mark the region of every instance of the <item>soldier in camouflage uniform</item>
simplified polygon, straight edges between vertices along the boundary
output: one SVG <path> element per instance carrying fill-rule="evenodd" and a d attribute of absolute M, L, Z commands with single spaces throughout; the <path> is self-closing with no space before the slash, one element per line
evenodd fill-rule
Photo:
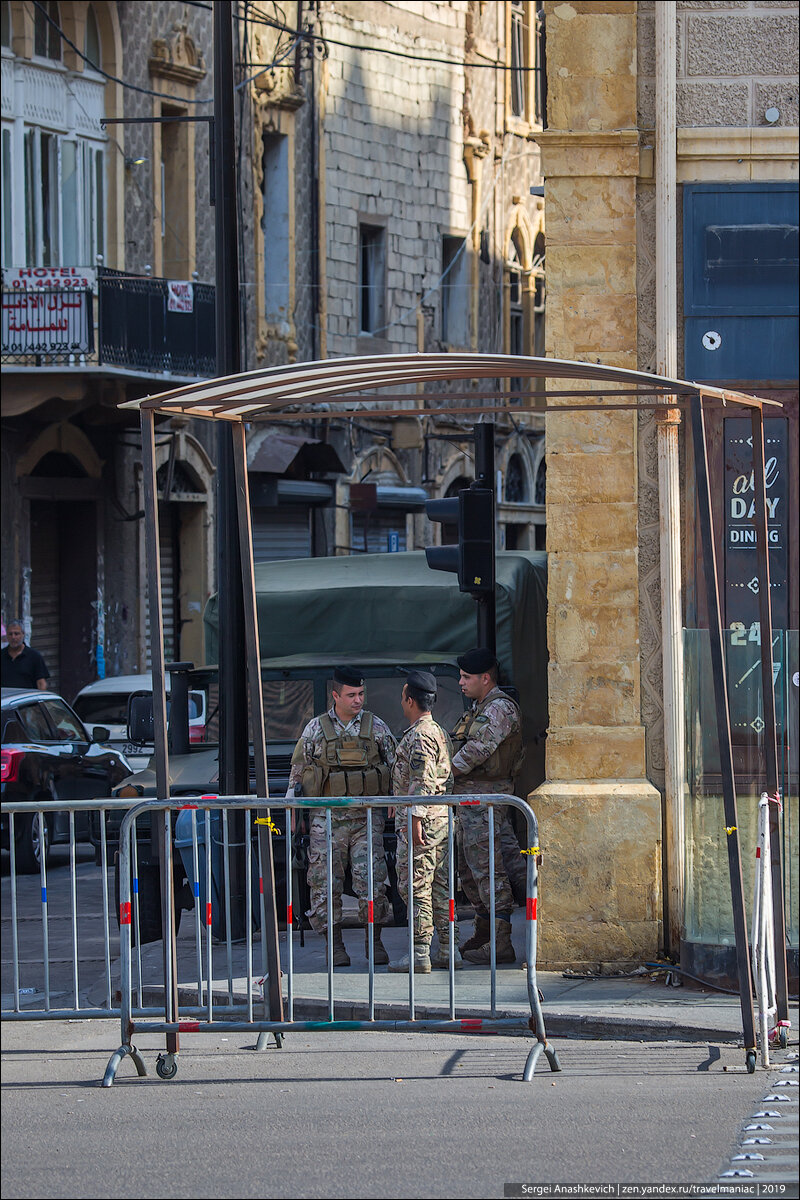
<path fill-rule="evenodd" d="M 499 688 L 497 659 L 487 649 L 474 649 L 458 658 L 461 691 L 473 703 L 453 732 L 454 755 L 452 761 L 455 779 L 454 793 L 512 794 L 514 777 L 521 767 L 523 756 L 520 711 L 518 705 Z M 487 964 L 490 960 L 489 910 L 490 906 L 488 805 L 460 806 L 456 811 L 459 860 L 466 866 L 461 875 L 462 886 L 475 909 L 475 926 L 473 935 L 461 950 L 468 962 Z M 503 862 L 501 830 L 505 809 L 495 809 L 494 869 L 496 956 L 497 963 L 516 961 L 511 938 L 511 914 L 515 904 L 509 876 Z"/>
<path fill-rule="evenodd" d="M 305 796 L 364 796 L 389 794 L 397 744 L 389 728 L 380 718 L 364 710 L 364 682 L 360 672 L 348 667 L 337 667 L 334 672 L 332 709 L 311 720 L 305 728 L 293 754 L 287 795 L 294 795 L 298 784 Z M 359 901 L 359 918 L 366 927 L 368 918 L 368 870 L 367 815 L 364 809 L 332 809 L 333 945 L 335 967 L 351 964 L 342 936 L 342 893 L 345 873 L 349 860 L 354 891 Z M 308 852 L 309 918 L 313 928 L 327 937 L 327 842 L 325 809 L 312 813 Z M 381 926 L 389 923 L 391 912 L 387 894 L 388 877 L 383 848 L 384 809 L 373 809 L 373 879 L 374 963 L 388 964 L 388 956 L 381 939 Z M 368 946 L 368 931 L 365 927 L 365 954 Z"/>
<path fill-rule="evenodd" d="M 446 805 L 398 805 L 395 809 L 398 887 L 405 902 L 409 899 L 408 813 L 410 808 L 413 871 L 414 946 L 413 967 L 414 973 L 430 973 L 432 962 L 430 946 L 435 926 L 440 946 L 432 964 L 448 967 L 450 918 L 449 891 L 448 809 Z M 393 773 L 393 793 L 395 797 L 443 795 L 452 791 L 451 750 L 449 737 L 431 716 L 431 708 L 436 698 L 436 680 L 430 672 L 411 671 L 403 688 L 401 704 L 406 718 L 412 722 L 399 743 Z M 409 972 L 409 958 L 408 954 L 388 964 L 390 972 Z M 454 966 L 461 966 L 458 944 L 458 927 L 454 924 Z"/>

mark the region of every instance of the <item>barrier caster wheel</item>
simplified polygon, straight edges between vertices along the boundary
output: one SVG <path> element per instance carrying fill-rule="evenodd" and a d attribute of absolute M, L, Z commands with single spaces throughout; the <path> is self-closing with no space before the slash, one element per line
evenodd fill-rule
<path fill-rule="evenodd" d="M 779 1030 L 779 1042 L 781 1049 L 786 1049 L 788 1044 L 788 1039 L 787 1030 L 785 1026 L 781 1026 Z"/>
<path fill-rule="evenodd" d="M 159 1054 L 156 1063 L 156 1074 L 163 1080 L 172 1080 L 177 1074 L 178 1068 L 178 1064 L 174 1055 L 170 1054 Z"/>
<path fill-rule="evenodd" d="M 757 1056 L 755 1050 L 748 1050 L 746 1057 L 746 1068 L 748 1073 L 751 1074 L 755 1073 Z"/>

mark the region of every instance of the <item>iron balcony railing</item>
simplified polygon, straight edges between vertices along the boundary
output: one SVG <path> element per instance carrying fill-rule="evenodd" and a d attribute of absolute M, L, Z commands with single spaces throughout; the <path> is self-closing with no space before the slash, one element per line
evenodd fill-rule
<path fill-rule="evenodd" d="M 106 269 L 98 270 L 96 296 L 90 288 L 2 288 L 2 363 L 30 366 L 106 364 L 147 374 L 212 377 L 216 374 L 215 289 L 213 285 L 133 275 Z"/>

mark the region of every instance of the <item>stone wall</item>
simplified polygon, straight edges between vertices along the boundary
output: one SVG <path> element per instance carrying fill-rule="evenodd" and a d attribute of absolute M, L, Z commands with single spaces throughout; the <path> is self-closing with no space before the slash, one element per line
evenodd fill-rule
<path fill-rule="evenodd" d="M 677 0 L 677 121 L 680 126 L 764 127 L 772 123 L 765 120 L 766 108 L 779 108 L 778 126 L 798 126 L 798 4 L 792 0 Z M 654 18 L 655 0 L 642 0 L 639 5 L 639 78 L 638 97 L 640 126 L 651 128 L 654 124 L 655 85 Z"/>
<path fill-rule="evenodd" d="M 334 356 L 354 352 L 354 339 L 362 353 L 374 344 L 374 351 L 417 351 L 417 304 L 435 286 L 441 273 L 441 231 L 446 225 L 466 233 L 469 226 L 469 200 L 461 149 L 464 72 L 462 66 L 444 67 L 380 52 L 384 49 L 457 58 L 463 56 L 466 4 L 416 6 L 414 12 L 396 4 L 352 5 L 338 3 L 324 8 L 320 30 L 338 40 L 364 47 L 356 51 L 334 45 L 327 65 L 328 83 L 325 126 L 325 190 L 327 261 L 327 352 Z M 383 325 L 372 338 L 359 338 L 358 281 L 358 219 L 386 224 L 386 305 Z"/>
<path fill-rule="evenodd" d="M 213 23 L 211 13 L 204 9 L 190 8 L 176 0 L 155 4 L 121 0 L 119 10 L 125 80 L 139 87 L 166 94 L 164 80 L 153 78 L 149 66 L 154 40 L 174 38 L 174 27 L 186 24 L 190 36 L 205 60 L 206 73 L 194 92 L 196 98 L 213 97 Z M 142 163 L 128 167 L 125 173 L 125 270 L 140 274 L 155 259 L 154 224 L 158 217 L 155 198 L 154 126 L 149 124 L 110 126 L 108 132 L 116 151 L 131 160 L 144 159 Z M 214 282 L 214 222 L 209 193 L 209 131 L 203 123 L 195 127 L 194 172 L 196 265 L 200 280 Z M 152 117 L 157 100 L 152 96 L 127 89 L 124 100 L 126 117 Z M 187 106 L 192 113 L 212 115 L 213 104 Z"/>

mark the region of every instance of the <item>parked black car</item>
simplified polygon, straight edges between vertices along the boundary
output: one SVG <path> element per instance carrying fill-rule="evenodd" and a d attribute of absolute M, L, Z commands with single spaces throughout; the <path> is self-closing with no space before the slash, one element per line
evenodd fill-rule
<path fill-rule="evenodd" d="M 130 774 L 130 766 L 122 754 L 102 744 L 110 736 L 106 727 L 96 726 L 89 732 L 63 698 L 52 692 L 3 688 L 1 697 L 0 734 L 2 749 L 1 789 L 3 802 L 36 800 L 42 804 L 45 828 L 41 831 L 38 814 L 22 814 L 15 818 L 15 849 L 17 870 L 22 874 L 39 871 L 43 845 L 46 863 L 51 845 L 69 841 L 69 813 L 57 807 L 58 801 L 109 797 L 120 782 Z M 94 841 L 98 827 L 89 812 L 78 812 L 75 821 L 76 839 Z M 0 847 L 10 850 L 9 815 L 3 811 L 0 823 Z"/>

